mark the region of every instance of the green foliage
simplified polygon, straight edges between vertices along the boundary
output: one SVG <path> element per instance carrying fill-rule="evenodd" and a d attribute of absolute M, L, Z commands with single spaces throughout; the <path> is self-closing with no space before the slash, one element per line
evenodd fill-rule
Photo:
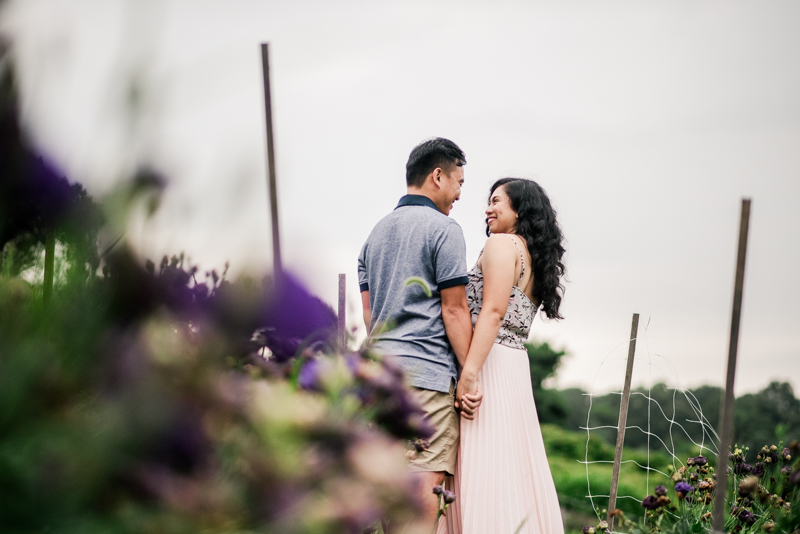
<path fill-rule="evenodd" d="M 544 389 L 541 383 L 555 375 L 562 359 L 567 353 L 563 350 L 557 351 L 551 348 L 548 343 L 531 342 L 525 345 L 528 354 L 533 392 L 536 405 L 538 418 L 541 423 L 548 423 L 563 424 L 568 412 L 562 396 L 559 391 L 552 389 Z"/>
<path fill-rule="evenodd" d="M 704 419 L 715 429 L 718 425 L 722 389 L 714 386 L 702 386 L 682 392 L 668 388 L 664 383 L 657 383 L 651 388 L 649 395 L 656 402 L 647 402 L 648 389 L 633 388 L 630 400 L 627 427 L 648 428 L 671 447 L 672 443 L 668 438 L 671 431 L 674 438 L 675 452 L 679 458 L 702 453 L 692 442 L 709 444 L 709 434 L 704 436 L 701 425 L 697 423 L 701 407 Z M 755 450 L 767 443 L 783 440 L 787 442 L 800 439 L 800 401 L 796 399 L 789 384 L 774 382 L 759 393 L 740 396 L 735 403 L 734 441 Z M 590 398 L 582 390 L 573 388 L 558 392 L 566 408 L 567 416 L 557 423 L 570 430 L 577 430 L 587 426 L 587 414 L 591 414 L 588 426 L 616 426 L 618 422 L 620 394 L 597 395 L 591 398 L 591 413 L 589 409 Z M 625 437 L 625 448 L 648 448 L 647 434 L 635 428 L 628 428 Z M 616 443 L 616 431 L 613 427 L 594 431 L 609 443 Z M 649 445 L 652 450 L 665 453 L 670 451 L 659 441 L 651 436 Z M 671 420 L 681 425 L 683 429 L 672 424 Z"/>
<path fill-rule="evenodd" d="M 590 487 L 593 495 L 608 494 L 611 482 L 614 454 L 614 447 L 593 434 L 588 441 L 586 432 L 571 432 L 554 425 L 542 425 L 542 431 L 549 462 L 562 507 L 589 515 L 595 514 L 592 503 L 587 497 Z M 636 465 L 648 466 L 647 452 L 626 448 L 623 452 L 619 494 L 631 496 L 641 499 L 648 493 L 648 477 L 646 470 Z M 651 452 L 649 464 L 652 468 L 665 471 L 671 463 L 667 456 Z M 636 500 L 629 499 L 620 499 L 618 506 L 631 515 L 641 515 L 641 508 Z M 594 506 L 599 510 L 608 506 L 608 498 L 594 498 Z M 663 476 L 650 472 L 649 480 L 667 480 Z M 587 467 L 583 462 L 585 457 L 590 462 L 604 462 L 589 465 L 587 482 Z"/>
<path fill-rule="evenodd" d="M 744 395 L 736 399 L 734 418 L 734 441 L 741 446 L 748 447 L 752 450 L 759 450 L 763 445 L 780 441 L 788 443 L 794 440 L 800 440 L 800 401 L 795 397 L 791 385 L 787 383 L 772 382 L 764 389 L 757 393 Z"/>

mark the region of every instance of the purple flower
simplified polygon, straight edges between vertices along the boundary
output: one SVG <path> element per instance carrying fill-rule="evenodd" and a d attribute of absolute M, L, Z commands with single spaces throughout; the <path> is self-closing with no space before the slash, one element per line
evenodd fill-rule
<path fill-rule="evenodd" d="M 752 467 L 748 464 L 744 463 L 734 464 L 733 470 L 736 475 L 743 475 L 748 474 L 752 471 Z"/>
<path fill-rule="evenodd" d="M 741 521 L 748 525 L 752 525 L 756 522 L 756 518 L 754 514 L 748 510 L 743 510 L 739 513 L 738 517 Z"/>
<path fill-rule="evenodd" d="M 444 501 L 446 504 L 450 504 L 456 500 L 456 495 L 455 493 L 448 490 L 444 490 L 443 493 L 444 497 Z"/>
<path fill-rule="evenodd" d="M 647 495 L 644 499 L 641 504 L 645 509 L 650 510 L 656 510 L 659 506 L 657 497 L 651 495 Z"/>
<path fill-rule="evenodd" d="M 707 458 L 701 455 L 696 457 L 687 459 L 687 465 L 691 466 L 693 465 L 699 467 L 701 467 L 707 464 Z"/>
<path fill-rule="evenodd" d="M 786 476 L 790 476 L 792 472 L 792 467 L 790 466 L 783 466 L 780 471 L 780 472 Z"/>
<path fill-rule="evenodd" d="M 693 491 L 694 487 L 689 484 L 685 482 L 681 481 L 675 485 L 675 489 L 679 497 L 679 498 L 683 498 L 687 494 Z"/>
<path fill-rule="evenodd" d="M 582 534 L 595 534 L 596 530 L 594 526 L 586 526 L 581 530 Z"/>
<path fill-rule="evenodd" d="M 667 490 L 665 486 L 661 485 L 657 486 L 656 486 L 654 491 L 656 496 L 663 496 L 667 494 Z"/>
<path fill-rule="evenodd" d="M 432 490 L 433 494 L 437 495 L 441 495 L 443 493 L 444 489 L 441 485 L 436 485 L 438 486 L 434 486 Z"/>
<path fill-rule="evenodd" d="M 765 467 L 763 462 L 757 462 L 752 468 L 750 473 L 760 478 L 764 476 L 765 472 Z"/>

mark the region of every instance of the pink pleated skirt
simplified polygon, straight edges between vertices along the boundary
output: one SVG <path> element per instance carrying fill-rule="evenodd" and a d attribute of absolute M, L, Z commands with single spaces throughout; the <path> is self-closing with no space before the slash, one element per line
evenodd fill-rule
<path fill-rule="evenodd" d="M 529 363 L 526 351 L 494 344 L 477 379 L 484 393 L 484 399 L 474 420 L 461 419 L 460 449 L 455 477 L 447 477 L 446 484 L 457 494 L 457 498 L 439 523 L 437 534 L 564 534 L 562 517 L 552 476 L 547 459 L 532 392 Z"/>

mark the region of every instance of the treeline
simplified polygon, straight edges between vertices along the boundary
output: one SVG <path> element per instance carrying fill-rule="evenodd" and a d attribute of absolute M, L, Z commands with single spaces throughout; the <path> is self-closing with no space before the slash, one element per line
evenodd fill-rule
<path fill-rule="evenodd" d="M 625 447 L 648 448 L 648 432 L 652 434 L 649 441 L 650 449 L 665 452 L 674 448 L 679 457 L 696 454 L 696 447 L 692 443 L 709 445 L 710 440 L 717 441 L 708 427 L 718 428 L 722 388 L 706 385 L 683 391 L 658 382 L 649 389 L 636 387 L 631 394 L 625 439 Z M 591 397 L 583 390 L 576 388 L 560 390 L 542 388 L 542 381 L 554 375 L 565 352 L 552 349 L 547 343 L 531 343 L 528 347 L 534 393 L 540 422 L 558 425 L 571 431 L 583 431 L 587 427 L 617 427 L 621 395 L 613 393 Z M 734 415 L 734 442 L 740 446 L 750 447 L 753 457 L 762 446 L 782 441 L 787 444 L 794 440 L 800 440 L 800 401 L 795 397 L 791 384 L 774 381 L 760 392 L 742 395 L 736 399 Z M 602 428 L 592 431 L 610 443 L 616 440 L 616 428 Z"/>

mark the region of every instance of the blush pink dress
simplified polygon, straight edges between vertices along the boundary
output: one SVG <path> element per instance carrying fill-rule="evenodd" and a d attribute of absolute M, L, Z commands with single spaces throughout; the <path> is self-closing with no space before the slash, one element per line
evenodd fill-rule
<path fill-rule="evenodd" d="M 560 508 L 544 445 L 533 397 L 528 356 L 523 344 L 526 340 L 537 308 L 519 287 L 515 286 L 512 290 L 507 312 L 497 338 L 478 376 L 478 381 L 484 393 L 484 398 L 474 420 L 461 419 L 460 445 L 456 473 L 445 482 L 458 496 L 439 523 L 437 534 L 563 534 L 564 530 Z M 483 275 L 477 265 L 468 273 L 467 298 L 474 326 L 482 305 Z M 524 273 L 525 265 L 523 256 L 522 271 L 518 284 Z"/>

